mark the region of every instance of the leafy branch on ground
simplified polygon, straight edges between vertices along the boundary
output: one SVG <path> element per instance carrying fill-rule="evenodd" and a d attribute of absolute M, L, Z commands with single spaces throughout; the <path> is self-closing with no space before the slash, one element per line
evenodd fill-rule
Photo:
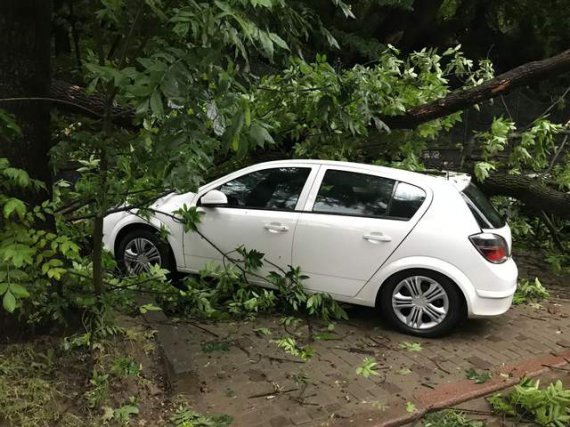
<path fill-rule="evenodd" d="M 176 409 L 174 413 L 170 416 L 169 421 L 171 427 L 229 427 L 233 421 L 233 417 L 226 415 L 208 415 L 210 416 L 203 415 L 193 410 L 184 404 Z"/>
<path fill-rule="evenodd" d="M 290 337 L 285 337 L 274 341 L 278 347 L 282 349 L 289 354 L 293 356 L 298 357 L 303 361 L 307 361 L 312 358 L 315 353 L 314 349 L 308 345 L 303 346 L 299 346 L 294 338 Z"/>
<path fill-rule="evenodd" d="M 549 298 L 550 295 L 548 291 L 542 284 L 538 278 L 536 278 L 532 281 L 525 279 L 521 280 L 518 284 L 515 294 L 513 298 L 513 304 L 517 305 L 527 303 L 538 303 L 544 300 Z"/>
<path fill-rule="evenodd" d="M 570 389 L 564 387 L 561 381 L 559 380 L 549 384 L 544 388 L 540 388 L 540 380 L 524 379 L 507 394 L 498 393 L 488 398 L 494 412 L 500 414 L 517 419 L 535 423 L 541 426 L 558 427 L 563 427 L 570 424 Z"/>
<path fill-rule="evenodd" d="M 428 414 L 422 419 L 422 427 L 484 427 L 485 423 L 482 421 L 469 419 L 464 413 L 459 410 L 454 410 L 448 409 Z"/>

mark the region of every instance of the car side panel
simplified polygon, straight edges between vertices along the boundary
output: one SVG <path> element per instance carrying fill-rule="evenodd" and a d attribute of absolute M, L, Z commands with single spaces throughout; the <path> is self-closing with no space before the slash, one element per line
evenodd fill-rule
<path fill-rule="evenodd" d="M 443 182 L 434 192 L 434 199 L 430 208 L 409 236 L 391 256 L 386 263 L 368 282 L 355 298 L 361 301 L 373 302 L 385 280 L 396 272 L 413 268 L 426 268 L 442 273 L 454 281 L 462 291 L 467 302 L 469 316 L 500 314 L 510 306 L 507 300 L 511 298 L 516 288 L 517 272 L 516 266 L 512 258 L 502 264 L 493 264 L 485 260 L 470 242 L 468 236 L 482 232 L 457 190 Z M 498 312 L 485 308 L 485 302 L 493 299 L 502 300 L 496 304 Z"/>
<path fill-rule="evenodd" d="M 311 212 L 322 180 L 326 170 L 330 169 L 374 175 L 387 178 L 393 178 L 384 173 L 376 173 L 349 167 L 327 167 L 323 166 L 319 172 L 298 222 L 293 243 L 293 264 L 300 266 L 302 271 L 310 277 L 306 280 L 306 289 L 316 292 L 324 292 L 346 297 L 353 297 L 364 285 L 406 237 L 429 206 L 432 197 L 429 187 L 422 187 L 426 193 L 426 201 L 410 220 L 401 220 L 318 213 Z M 381 233 L 390 239 L 388 241 L 371 242 L 364 237 L 374 233 Z"/>

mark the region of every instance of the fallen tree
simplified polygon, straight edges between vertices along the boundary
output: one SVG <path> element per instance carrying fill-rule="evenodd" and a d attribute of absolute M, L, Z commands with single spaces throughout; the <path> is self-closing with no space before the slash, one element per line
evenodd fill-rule
<path fill-rule="evenodd" d="M 419 125 L 466 109 L 472 106 L 499 96 L 504 95 L 516 88 L 565 73 L 570 71 L 570 49 L 553 57 L 521 65 L 479 85 L 468 89 L 459 89 L 440 99 L 411 108 L 405 114 L 398 116 L 381 117 L 383 121 L 392 129 L 413 129 Z M 51 86 L 50 97 L 58 101 L 55 106 L 66 111 L 82 114 L 86 114 L 94 118 L 102 118 L 104 101 L 99 94 L 88 94 L 81 86 L 60 80 L 53 80 Z M 112 114 L 113 120 L 117 125 L 125 127 L 133 127 L 133 120 L 135 116 L 135 110 L 127 106 L 115 105 Z"/>
<path fill-rule="evenodd" d="M 524 64 L 500 75 L 478 86 L 467 89 L 459 89 L 440 99 L 411 108 L 401 116 L 382 117 L 383 121 L 392 129 L 412 129 L 419 125 L 468 108 L 474 105 L 505 94 L 519 87 L 565 73 L 570 71 L 570 49 L 550 58 Z M 511 176 L 496 174 L 491 176 L 481 185 L 488 194 L 503 195 L 513 197 L 529 205 L 540 205 L 541 209 L 563 218 L 570 218 L 570 195 L 547 186 L 540 178 L 535 179 L 523 176 Z M 59 80 L 52 82 L 50 96 L 59 101 L 53 105 L 66 111 L 83 114 L 95 118 L 103 118 L 103 100 L 98 94 L 87 94 L 82 87 Z M 135 110 L 129 106 L 115 105 L 112 111 L 112 118 L 115 124 L 127 128 L 134 129 Z"/>

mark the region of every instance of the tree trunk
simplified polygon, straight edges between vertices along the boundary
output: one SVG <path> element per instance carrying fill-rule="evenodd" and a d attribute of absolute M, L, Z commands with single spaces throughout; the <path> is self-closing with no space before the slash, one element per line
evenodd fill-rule
<path fill-rule="evenodd" d="M 48 96 L 50 81 L 50 40 L 52 5 L 51 0 L 1 0 L 0 5 L 0 27 L 1 31 L 0 42 L 0 98 L 35 98 Z M 8 159 L 12 166 L 26 170 L 31 177 L 45 182 L 49 190 L 51 183 L 48 152 L 50 148 L 50 103 L 34 101 L 0 102 L 0 107 L 15 115 L 17 121 L 23 132 L 22 138 L 0 139 L 0 156 Z M 26 194 L 20 195 L 27 201 L 34 204 L 43 201 L 49 194 Z"/>
<path fill-rule="evenodd" d="M 484 192 L 490 195 L 496 195 L 509 196 L 521 201 L 530 208 L 534 208 L 537 212 L 544 211 L 551 213 L 561 218 L 570 219 L 570 193 L 561 192 L 546 186 L 543 180 L 522 176 L 504 175 L 498 174 L 489 176 L 484 182 L 478 184 Z"/>

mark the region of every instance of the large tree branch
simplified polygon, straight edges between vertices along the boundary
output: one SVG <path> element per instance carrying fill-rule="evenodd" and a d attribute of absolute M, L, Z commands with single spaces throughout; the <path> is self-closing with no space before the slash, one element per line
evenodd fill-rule
<path fill-rule="evenodd" d="M 489 195 L 496 195 L 509 196 L 521 201 L 530 208 L 534 208 L 551 213 L 561 218 L 570 219 L 570 194 L 548 187 L 542 179 L 537 179 L 525 176 L 516 176 L 510 175 L 496 174 L 489 176 L 484 182 L 477 184 Z"/>
<path fill-rule="evenodd" d="M 550 58 L 527 63 L 508 71 L 478 86 L 468 89 L 459 89 L 438 100 L 414 107 L 401 116 L 382 118 L 390 127 L 396 129 L 412 129 L 421 124 L 436 119 L 441 118 L 456 112 L 464 110 L 471 106 L 507 93 L 513 89 L 570 71 L 570 49 Z"/>
<path fill-rule="evenodd" d="M 89 94 L 83 87 L 61 80 L 52 80 L 49 94 L 51 98 L 63 101 L 52 105 L 64 111 L 85 115 L 97 119 L 103 119 L 105 110 L 105 97 L 99 93 Z M 117 125 L 129 129 L 133 129 L 137 127 L 132 123 L 135 116 L 135 110 L 129 106 L 114 104 L 112 108 L 111 115 L 112 121 Z"/>
<path fill-rule="evenodd" d="M 443 98 L 411 108 L 404 115 L 398 116 L 383 117 L 384 122 L 394 129 L 412 129 L 421 124 L 436 119 L 441 118 L 453 113 L 464 110 L 474 105 L 507 93 L 513 89 L 570 71 L 570 49 L 550 58 L 524 64 L 498 76 L 478 86 L 468 89 L 460 89 L 452 92 Z M 103 117 L 103 98 L 97 94 L 87 94 L 82 87 L 59 80 L 53 80 L 51 87 L 50 96 L 67 102 L 53 105 L 69 111 L 84 114 L 89 110 L 93 112 L 92 117 L 99 118 Z M 132 129 L 135 110 L 127 106 L 114 105 L 112 117 L 115 124 Z M 75 108 L 70 104 L 76 104 Z"/>

